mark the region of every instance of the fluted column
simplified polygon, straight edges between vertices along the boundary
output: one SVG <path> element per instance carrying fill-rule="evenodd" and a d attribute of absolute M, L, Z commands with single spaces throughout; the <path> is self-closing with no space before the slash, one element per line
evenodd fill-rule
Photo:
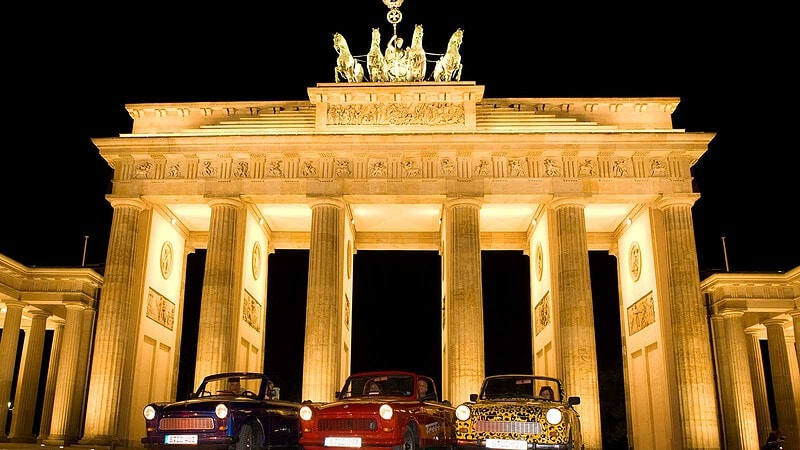
<path fill-rule="evenodd" d="M 14 300 L 5 301 L 6 309 L 6 313 L 2 328 L 3 332 L 0 341 L 0 380 L 0 437 L 5 440 L 5 431 L 8 418 L 8 404 L 11 398 L 11 389 L 16 363 L 17 351 L 22 313 L 24 307 L 24 303 Z"/>
<path fill-rule="evenodd" d="M 800 433 L 798 429 L 798 417 L 796 411 L 788 356 L 784 331 L 784 319 L 771 319 L 763 323 L 767 329 L 768 347 L 774 401 L 777 418 L 777 425 L 786 437 L 788 443 L 795 443 L 800 442 Z"/>
<path fill-rule="evenodd" d="M 24 343 L 23 360 L 15 396 L 15 404 L 9 436 L 10 442 L 35 442 L 35 436 L 33 432 L 33 425 L 37 395 L 40 377 L 46 325 L 47 318 L 50 314 L 40 311 L 31 311 L 31 326 Z"/>
<path fill-rule="evenodd" d="M 589 253 L 586 235 L 584 208 L 585 204 L 575 199 L 561 199 L 553 203 L 556 246 L 555 260 L 557 265 L 555 275 L 558 288 L 557 294 L 560 341 L 561 345 L 561 361 L 565 385 L 570 395 L 577 395 L 581 397 L 581 404 L 576 407 L 581 416 L 581 423 L 586 449 L 602 449 L 602 443 L 596 346 L 589 263 Z"/>
<path fill-rule="evenodd" d="M 37 442 L 44 440 L 49 434 L 54 402 L 56 382 L 59 365 L 60 355 L 64 326 L 64 322 L 58 319 L 54 324 L 54 329 L 46 382 L 40 423 L 39 434 L 37 437 Z"/>
<path fill-rule="evenodd" d="M 794 311 L 789 315 L 791 315 L 793 324 L 794 337 L 795 343 L 795 351 L 798 361 L 800 361 L 800 311 Z"/>
<path fill-rule="evenodd" d="M 481 264 L 480 229 L 480 202 L 475 199 L 457 199 L 447 201 L 445 205 L 445 250 L 446 298 L 447 317 L 449 322 L 447 341 L 449 380 L 449 399 L 455 404 L 467 401 L 470 393 L 475 392 L 485 375 L 484 333 Z"/>
<path fill-rule="evenodd" d="M 766 389 L 765 375 L 762 356 L 760 341 L 758 330 L 747 330 L 748 361 L 750 366 L 751 383 L 753 388 L 754 406 L 756 415 L 758 431 L 758 438 L 760 443 L 766 442 L 768 435 L 772 428 L 767 394 Z"/>
<path fill-rule="evenodd" d="M 131 305 L 136 303 L 133 298 L 137 239 L 139 232 L 140 214 L 145 207 L 144 203 L 136 199 L 111 199 L 110 203 L 114 208 L 103 283 L 97 316 L 97 330 L 95 337 L 84 431 L 84 437 L 80 443 L 106 445 L 119 442 L 116 436 L 124 365 L 129 343 L 129 331 L 132 319 Z M 59 430 L 51 429 L 50 434 L 66 433 L 67 429 Z M 66 351 L 67 339 L 65 328 L 64 348 L 62 354 Z M 75 353 L 71 358 L 77 358 L 80 353 Z M 79 340 L 81 330 L 77 330 Z M 56 401 L 55 409 L 60 407 Z M 61 363 L 63 371 L 64 359 Z"/>
<path fill-rule="evenodd" d="M 87 384 L 88 370 L 90 364 L 89 355 L 91 348 L 91 338 L 93 330 L 96 313 L 94 309 L 90 308 L 85 308 L 83 314 L 77 365 L 78 369 L 76 375 L 73 390 L 72 410 L 70 416 L 70 421 L 68 425 L 67 432 L 70 441 L 77 441 L 81 436 L 81 425 L 84 414 L 84 402 Z"/>
<path fill-rule="evenodd" d="M 78 370 L 78 364 L 84 305 L 77 303 L 67 303 L 66 308 L 66 317 L 61 355 L 54 399 L 54 405 L 49 435 L 42 442 L 47 445 L 68 445 L 72 443 L 68 430 L 74 397 L 73 392 Z"/>
<path fill-rule="evenodd" d="M 735 310 L 731 309 L 713 317 L 714 331 L 716 336 L 714 340 L 718 356 L 721 393 L 726 444 L 728 450 L 759 450 L 758 431 L 753 400 L 753 392 L 749 369 L 749 360 L 744 357 L 747 352 L 746 337 L 744 332 L 743 315 L 745 310 Z"/>
<path fill-rule="evenodd" d="M 667 279 L 666 294 L 669 304 L 672 334 L 672 362 L 675 368 L 677 396 L 680 415 L 679 424 L 683 441 L 680 446 L 684 449 L 720 449 L 720 430 L 718 420 L 718 411 L 706 310 L 701 291 L 691 208 L 695 197 L 682 198 L 670 198 L 660 201 L 657 206 L 663 211 L 667 259 L 666 263 Z"/>
<path fill-rule="evenodd" d="M 237 244 L 242 237 L 241 228 L 243 223 L 244 205 L 238 199 L 223 198 L 210 200 L 211 213 L 209 235 L 200 309 L 197 352 L 194 385 L 197 386 L 205 376 L 215 373 L 228 371 L 232 369 L 237 345 L 234 341 L 234 310 L 238 300 L 237 287 L 241 275 L 237 273 Z"/>
<path fill-rule="evenodd" d="M 344 236 L 344 203 L 336 199 L 322 199 L 312 205 L 312 210 L 306 314 L 302 396 L 302 400 L 329 401 L 333 400 L 333 394 L 336 389 L 336 375 L 338 368 L 337 337 L 339 333 L 338 306 L 341 300 L 342 286 L 342 252 Z"/>

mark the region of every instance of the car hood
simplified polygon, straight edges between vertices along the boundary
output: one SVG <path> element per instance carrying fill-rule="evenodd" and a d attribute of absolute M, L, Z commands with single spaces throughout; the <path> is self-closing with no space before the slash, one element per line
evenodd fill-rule
<path fill-rule="evenodd" d="M 365 412 L 371 412 L 376 413 L 381 405 L 388 404 L 396 409 L 409 408 L 419 404 L 421 402 L 411 399 L 380 397 L 365 399 L 349 399 L 325 404 L 318 406 L 317 410 L 319 415 L 337 414 L 335 415 Z"/>
<path fill-rule="evenodd" d="M 498 401 L 483 401 L 469 405 L 473 415 L 490 415 L 501 412 L 513 411 L 521 416 L 530 415 L 537 415 L 543 410 L 554 408 L 564 409 L 568 407 L 560 403 L 535 401 L 528 401 L 519 399 L 514 400 Z"/>

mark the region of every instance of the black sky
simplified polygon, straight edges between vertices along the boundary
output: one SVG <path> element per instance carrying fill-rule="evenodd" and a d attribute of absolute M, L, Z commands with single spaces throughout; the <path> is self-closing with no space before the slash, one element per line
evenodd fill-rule
<path fill-rule="evenodd" d="M 0 174 L 0 252 L 28 266 L 79 266 L 83 260 L 84 236 L 89 236 L 85 263 L 93 267 L 104 262 L 112 212 L 105 198 L 112 173 L 89 139 L 130 132 L 132 122 L 123 106 L 130 103 L 257 100 L 307 100 L 306 89 L 320 82 L 332 82 L 336 55 L 331 42 L 333 32 L 342 32 L 356 55 L 367 53 L 371 28 L 380 26 L 383 37 L 392 34 L 382 0 L 358 0 L 343 2 L 230 2 L 209 4 L 117 3 L 101 6 L 20 4 L 12 18 L 16 32 L 6 29 L 4 141 Z M 786 271 L 800 265 L 798 214 L 800 155 L 796 137 L 797 93 L 795 24 L 787 22 L 792 15 L 757 4 L 713 10 L 678 3 L 629 5 L 609 3 L 580 4 L 510 0 L 477 3 L 422 0 L 405 0 L 398 32 L 408 43 L 414 24 L 423 24 L 425 51 L 440 54 L 454 29 L 464 28 L 462 80 L 485 85 L 485 97 L 681 97 L 681 102 L 673 116 L 674 127 L 718 134 L 692 170 L 700 199 L 693 208 L 700 270 L 704 275 L 726 269 L 721 238 L 725 235 L 730 271 Z M 431 305 L 412 302 L 418 298 L 438 298 L 438 292 L 403 292 L 408 306 L 379 324 L 354 329 L 353 370 L 403 363 L 435 375 L 437 346 L 416 334 L 436 335 L 438 323 Z M 493 305 L 516 296 L 525 302 L 526 272 L 517 266 L 528 257 L 508 254 L 517 264 L 484 264 L 484 295 Z M 270 277 L 286 269 L 295 288 L 304 286 L 303 255 L 282 251 L 270 256 Z M 355 278 L 371 279 L 387 259 L 366 251 L 355 255 Z M 439 256 L 424 253 L 409 261 L 415 277 L 438 277 Z M 373 286 L 366 282 L 354 288 L 354 321 L 375 298 Z M 281 293 L 286 314 L 303 317 L 304 290 Z M 487 346 L 503 340 L 505 317 L 485 316 Z M 487 356 L 487 365 L 504 370 L 516 365 L 515 352 L 499 348 Z M 517 303 L 498 308 L 515 318 L 525 316 Z M 418 309 L 425 309 L 424 325 L 410 330 L 406 324 L 420 315 Z M 410 284 L 404 278 L 381 281 L 402 291 Z M 513 344 L 529 357 L 529 343 Z M 300 324 L 289 336 L 302 339 Z M 283 303 L 276 300 L 268 305 L 268 313 Z M 595 293 L 595 303 L 610 301 Z"/>

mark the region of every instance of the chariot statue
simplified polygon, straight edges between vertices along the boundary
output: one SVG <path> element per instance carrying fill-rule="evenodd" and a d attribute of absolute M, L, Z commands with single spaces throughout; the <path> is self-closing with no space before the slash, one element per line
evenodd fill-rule
<path fill-rule="evenodd" d="M 359 57 L 352 54 L 344 37 L 339 33 L 334 33 L 334 48 L 338 55 L 334 72 L 335 82 L 362 82 L 365 76 L 362 60 L 367 67 L 366 79 L 371 82 L 417 82 L 426 81 L 427 73 L 428 55 L 439 56 L 431 76 L 432 81 L 442 82 L 460 80 L 462 67 L 459 50 L 463 39 L 463 30 L 457 29 L 451 37 L 445 53 L 441 54 L 426 53 L 422 45 L 423 35 L 423 27 L 419 24 L 415 25 L 410 46 L 404 47 L 402 38 L 397 35 L 397 24 L 403 19 L 399 8 L 404 0 L 383 0 L 390 10 L 386 19 L 393 25 L 394 33 L 388 40 L 385 51 L 381 51 L 381 34 L 378 28 L 372 28 L 371 43 L 368 53 Z"/>

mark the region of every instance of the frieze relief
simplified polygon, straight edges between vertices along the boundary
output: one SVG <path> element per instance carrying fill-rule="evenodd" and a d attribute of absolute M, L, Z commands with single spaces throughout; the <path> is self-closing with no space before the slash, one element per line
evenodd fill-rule
<path fill-rule="evenodd" d="M 336 104 L 329 104 L 327 112 L 327 124 L 336 126 L 353 125 L 396 125 L 403 126 L 420 125 L 425 126 L 462 125 L 466 123 L 464 105 L 459 103 L 439 102 L 435 103 L 417 103 L 355 104 L 340 105 Z"/>
<path fill-rule="evenodd" d="M 679 168 L 672 174 L 676 162 L 661 158 L 569 157 L 536 155 L 514 156 L 432 155 L 421 157 L 416 153 L 410 157 L 401 153 L 384 157 L 338 157 L 331 154 L 320 154 L 320 158 L 278 157 L 269 158 L 262 155 L 248 159 L 168 159 L 132 160 L 122 165 L 117 174 L 119 180 L 131 179 L 149 181 L 164 179 L 171 180 L 194 179 L 290 179 L 294 178 L 351 179 L 385 179 L 482 178 L 602 178 L 666 178 L 671 176 L 680 177 Z"/>

